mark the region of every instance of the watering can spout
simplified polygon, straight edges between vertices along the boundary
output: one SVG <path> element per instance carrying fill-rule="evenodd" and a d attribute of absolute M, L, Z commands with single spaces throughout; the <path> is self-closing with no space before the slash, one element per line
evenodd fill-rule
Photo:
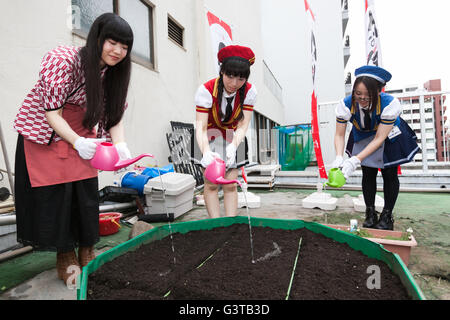
<path fill-rule="evenodd" d="M 138 161 L 144 157 L 149 157 L 153 158 L 154 156 L 150 154 L 146 153 L 147 154 L 142 154 L 134 158 L 130 159 L 121 160 L 116 163 L 114 167 L 114 171 L 116 171 L 120 169 L 128 166 Z"/>
<path fill-rule="evenodd" d="M 90 161 L 91 165 L 95 168 L 99 170 L 108 171 L 116 171 L 120 169 L 128 166 L 136 162 L 144 157 L 149 157 L 153 158 L 154 156 L 148 153 L 142 154 L 132 159 L 120 160 L 117 150 L 112 143 L 104 142 L 100 142 L 102 143 L 97 143 L 97 147 L 96 152 L 94 156 Z"/>
<path fill-rule="evenodd" d="M 219 184 L 230 184 L 235 183 L 240 184 L 238 185 L 242 188 L 241 182 L 238 180 L 227 180 L 221 177 L 220 177 L 216 179 L 216 182 Z"/>

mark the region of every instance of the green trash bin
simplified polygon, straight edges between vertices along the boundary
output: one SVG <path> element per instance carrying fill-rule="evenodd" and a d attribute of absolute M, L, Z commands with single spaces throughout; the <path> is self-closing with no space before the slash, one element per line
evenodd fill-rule
<path fill-rule="evenodd" d="M 279 161 L 282 171 L 304 171 L 313 158 L 314 147 L 313 149 L 313 143 L 310 125 L 296 125 L 294 126 L 281 126 L 273 127 L 279 131 L 278 146 Z"/>

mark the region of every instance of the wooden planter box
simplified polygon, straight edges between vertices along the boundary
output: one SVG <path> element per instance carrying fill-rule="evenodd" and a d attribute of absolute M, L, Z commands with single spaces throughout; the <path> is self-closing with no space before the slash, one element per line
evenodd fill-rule
<path fill-rule="evenodd" d="M 386 239 L 386 237 L 400 238 L 405 233 L 401 231 L 382 230 L 367 228 L 361 228 L 359 229 L 364 230 L 374 237 L 365 238 L 376 243 L 382 244 L 385 249 L 391 252 L 398 254 L 406 266 L 408 266 L 411 248 L 417 246 L 417 243 L 413 235 L 409 236 L 412 238 L 408 241 L 402 240 L 398 240 Z M 326 224 L 326 226 L 336 229 L 344 231 L 349 231 L 350 227 L 345 225 L 336 225 Z"/>

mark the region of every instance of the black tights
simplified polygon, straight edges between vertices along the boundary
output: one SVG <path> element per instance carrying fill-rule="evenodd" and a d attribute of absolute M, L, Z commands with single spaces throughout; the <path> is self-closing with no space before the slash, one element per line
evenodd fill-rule
<path fill-rule="evenodd" d="M 381 170 L 383 181 L 384 203 L 384 209 L 389 210 L 393 210 L 396 201 L 398 196 L 399 190 L 398 166 L 382 169 Z M 377 188 L 376 179 L 378 172 L 378 168 L 374 168 L 362 166 L 363 177 L 362 178 L 362 189 L 366 207 L 375 207 L 375 199 Z"/>

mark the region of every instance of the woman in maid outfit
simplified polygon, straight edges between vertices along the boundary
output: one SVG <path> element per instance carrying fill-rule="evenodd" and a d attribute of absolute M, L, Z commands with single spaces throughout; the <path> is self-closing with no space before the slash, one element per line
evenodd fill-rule
<path fill-rule="evenodd" d="M 362 174 L 362 188 L 366 209 L 363 227 L 380 229 L 393 230 L 394 221 L 393 216 L 393 211 L 399 191 L 398 166 L 404 163 L 410 162 L 419 150 L 415 133 L 400 116 L 402 109 L 399 100 L 388 94 L 382 92 L 383 87 L 391 78 L 391 74 L 384 69 L 376 66 L 364 66 L 355 70 L 356 78 L 351 95 L 344 98 L 336 108 L 336 125 L 335 142 L 336 158 L 332 165 L 333 168 L 342 167 L 343 174 L 347 179 L 361 164 Z M 384 207 L 379 218 L 375 209 L 375 199 L 377 187 L 376 180 L 378 169 L 381 169 L 383 179 Z M 346 152 L 350 158 L 343 160 L 347 121 L 353 125 L 347 144 Z"/>
<path fill-rule="evenodd" d="M 194 155 L 194 161 L 205 168 L 217 157 L 225 160 L 227 169 L 225 179 L 234 180 L 238 178 L 238 169 L 248 163 L 248 145 L 245 136 L 250 123 L 257 94 L 255 87 L 247 81 L 250 75 L 250 66 L 255 62 L 255 56 L 251 48 L 235 45 L 222 48 L 218 53 L 218 60 L 221 65 L 219 77 L 210 80 L 199 87 L 195 95 L 196 111 L 196 138 L 200 152 Z M 205 202 L 209 216 L 213 218 L 220 217 L 218 192 L 219 186 L 210 182 L 205 178 L 204 194 Z M 237 216 L 238 199 L 237 188 L 235 184 L 222 185 L 224 193 L 224 204 L 226 216 Z"/>
<path fill-rule="evenodd" d="M 37 83 L 24 100 L 14 122 L 14 127 L 18 132 L 15 165 L 15 194 L 18 242 L 33 246 L 35 250 L 56 251 L 58 277 L 68 284 L 76 278 L 71 274 L 94 258 L 94 244 L 99 241 L 98 171 L 89 164 L 95 153 L 97 142 L 101 140 L 113 141 L 121 159 L 132 158 L 125 142 L 122 118 L 127 105 L 126 100 L 131 68 L 130 54 L 133 42 L 133 33 L 127 21 L 112 13 L 105 13 L 94 21 L 87 38 L 86 45 L 82 47 L 60 46 L 49 51 L 42 60 Z M 75 250 L 78 246 L 78 257 Z"/>

